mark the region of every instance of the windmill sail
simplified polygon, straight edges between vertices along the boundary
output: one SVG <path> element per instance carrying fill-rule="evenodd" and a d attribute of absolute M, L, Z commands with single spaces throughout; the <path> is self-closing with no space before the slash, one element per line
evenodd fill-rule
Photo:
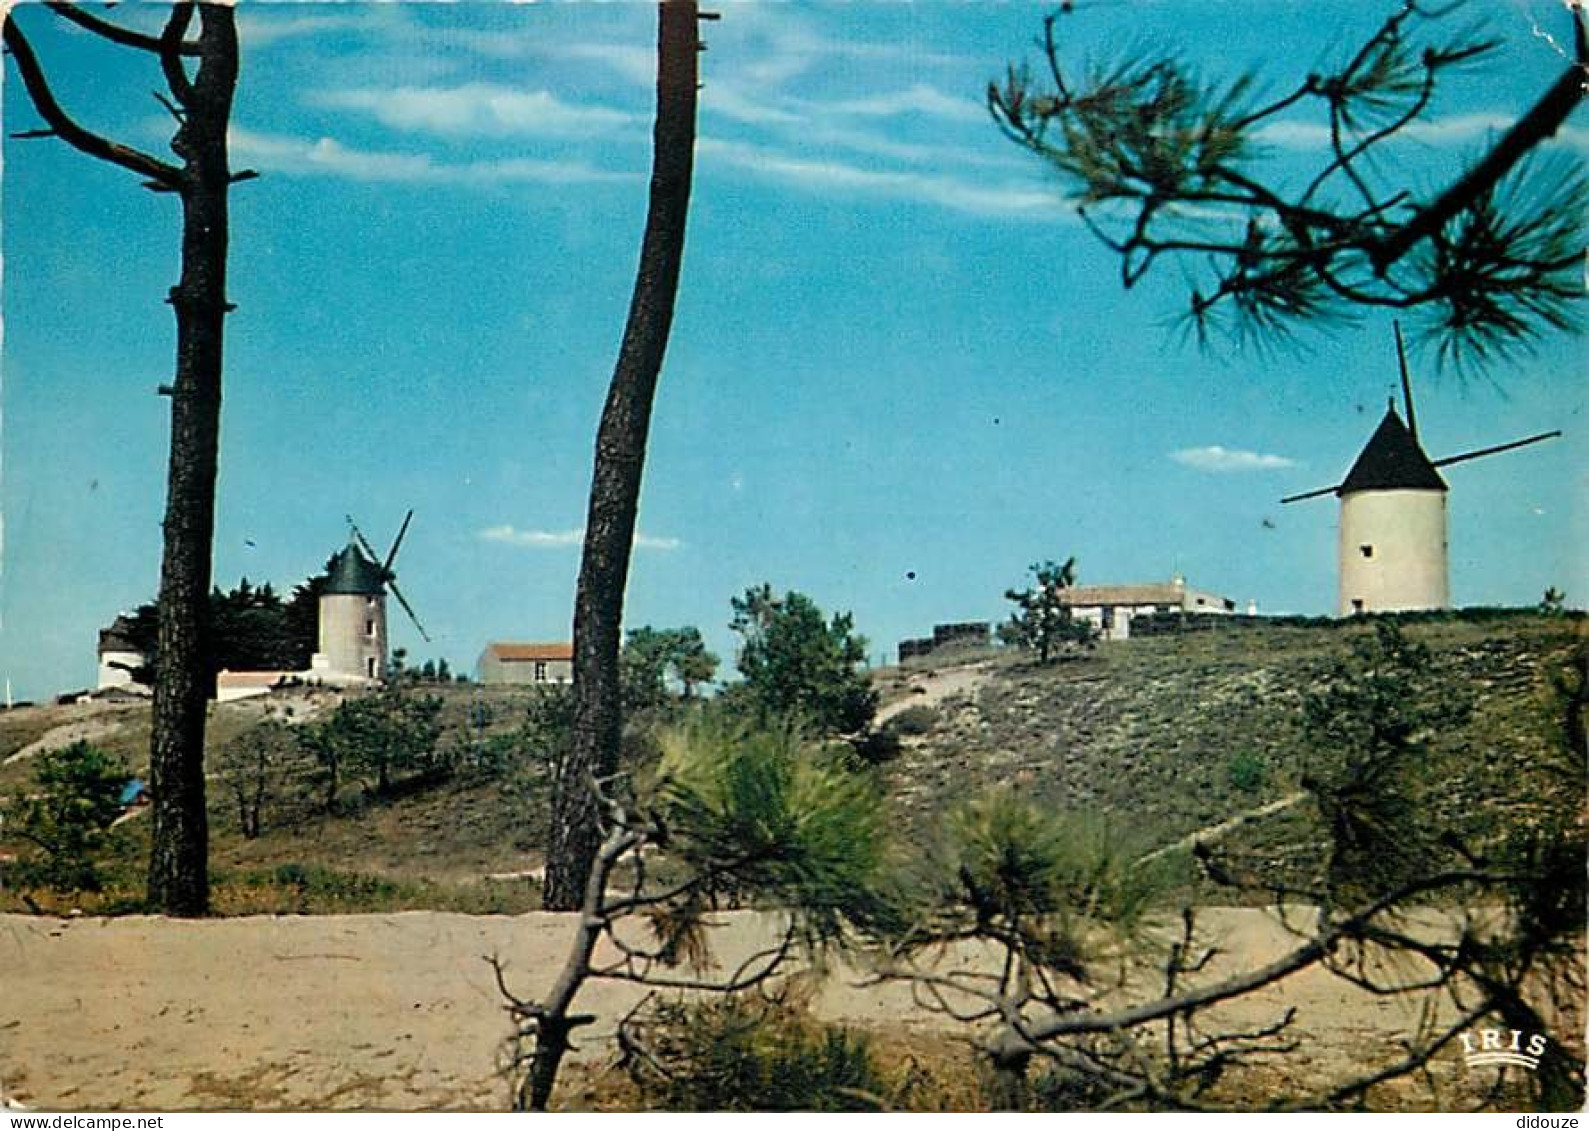
<path fill-rule="evenodd" d="M 1393 327 L 1397 350 L 1407 427 L 1413 438 L 1417 439 L 1417 425 L 1412 395 L 1410 377 L 1405 348 L 1399 321 L 1393 321 Z"/>
<path fill-rule="evenodd" d="M 429 644 L 431 639 L 408 601 L 396 584 L 396 575 L 392 567 L 414 514 L 413 510 L 409 509 L 388 553 L 384 556 L 384 564 L 377 567 L 380 572 L 382 586 L 393 594 L 423 639 Z M 382 556 L 378 554 L 351 517 L 345 516 L 355 539 L 372 563 L 383 561 Z"/>
<path fill-rule="evenodd" d="M 1433 461 L 1433 467 L 1441 467 L 1512 450 L 1562 436 L 1561 430 L 1555 430 L 1503 444 L 1479 449 Z"/>
<path fill-rule="evenodd" d="M 1286 504 L 1336 493 L 1339 488 L 1338 484 L 1282 498 L 1279 503 Z"/>

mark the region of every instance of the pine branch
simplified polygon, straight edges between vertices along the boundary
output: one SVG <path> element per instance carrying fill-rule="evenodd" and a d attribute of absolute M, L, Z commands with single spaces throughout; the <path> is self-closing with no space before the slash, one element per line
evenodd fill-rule
<path fill-rule="evenodd" d="M 1231 999 L 1278 981 L 1323 959 L 1341 939 L 1351 937 L 1384 913 L 1399 906 L 1415 896 L 1466 883 L 1500 883 L 1513 877 L 1477 872 L 1442 873 L 1413 881 L 1346 918 L 1325 927 L 1315 938 L 1266 965 L 1229 978 L 1218 983 L 1110 1013 L 1086 1013 L 1054 1018 L 1026 1026 L 997 1040 L 992 1050 L 996 1058 L 1043 1050 L 1043 1044 L 1061 1036 L 1121 1031 Z"/>
<path fill-rule="evenodd" d="M 1388 238 L 1369 248 L 1369 256 L 1381 276 L 1419 242 L 1439 231 L 1452 219 L 1490 193 L 1530 150 L 1555 134 L 1584 98 L 1586 81 L 1584 69 L 1589 59 L 1583 58 L 1568 68 L 1532 109 L 1509 130 L 1483 158 L 1446 191 Z"/>

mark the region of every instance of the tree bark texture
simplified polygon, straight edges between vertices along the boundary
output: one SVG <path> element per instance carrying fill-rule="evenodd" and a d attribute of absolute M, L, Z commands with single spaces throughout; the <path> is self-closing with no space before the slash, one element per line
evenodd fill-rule
<path fill-rule="evenodd" d="M 180 279 L 168 296 L 178 324 L 175 382 L 161 391 L 171 397 L 171 431 L 158 619 L 150 766 L 152 829 L 147 898 L 150 910 L 185 916 L 203 915 L 208 909 L 206 800 L 203 761 L 207 703 L 210 693 L 208 622 L 218 452 L 228 244 L 229 184 L 255 174 L 229 172 L 227 136 L 240 59 L 232 7 L 177 0 L 159 36 L 132 31 L 60 0 L 50 0 L 49 9 L 95 36 L 157 57 L 170 96 L 156 95 L 180 124 L 170 146 L 182 163 L 171 163 L 83 127 L 56 100 L 43 66 L 10 11 L 0 29 L 28 96 L 48 128 L 19 136 L 57 138 L 83 153 L 144 177 L 145 188 L 179 197 L 183 218 Z M 201 22 L 197 40 L 187 38 L 195 13 Z"/>
<path fill-rule="evenodd" d="M 599 426 L 574 619 L 573 721 L 570 747 L 561 762 L 555 785 L 543 901 L 547 910 L 577 910 L 601 839 L 593 778 L 609 776 L 617 771 L 622 725 L 619 688 L 619 658 L 624 597 L 635 528 L 654 395 L 671 326 L 683 250 L 692 174 L 698 75 L 698 4 L 691 0 L 663 0 L 659 5 L 657 108 L 649 205 L 636 282 L 622 344 Z"/>
<path fill-rule="evenodd" d="M 230 308 L 226 299 L 229 170 L 226 138 L 238 70 L 238 50 L 233 9 L 224 5 L 198 5 L 201 22 L 198 69 L 191 83 L 167 66 L 168 79 L 185 117 L 171 145 L 183 163 L 179 192 L 183 215 L 181 276 L 169 295 L 177 321 L 177 367 L 171 397 L 171 432 L 159 606 L 159 662 L 155 677 L 151 747 L 152 830 L 147 894 L 150 911 L 193 917 L 208 912 L 207 829 L 204 764 L 206 714 L 212 679 L 208 672 L 209 610 L 220 421 L 224 319 Z"/>

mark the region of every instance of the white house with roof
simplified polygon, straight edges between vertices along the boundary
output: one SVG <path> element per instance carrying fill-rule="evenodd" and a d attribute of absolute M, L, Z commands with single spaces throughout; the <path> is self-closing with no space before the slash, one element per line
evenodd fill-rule
<path fill-rule="evenodd" d="M 1183 577 L 1177 575 L 1168 582 L 1156 583 L 1071 587 L 1060 594 L 1060 601 L 1069 607 L 1074 620 L 1090 623 L 1098 630 L 1102 639 L 1121 640 L 1129 638 L 1132 618 L 1140 616 L 1167 613 L 1226 615 L 1236 612 L 1235 601 L 1220 595 L 1188 587 Z"/>
<path fill-rule="evenodd" d="M 477 664 L 477 676 L 480 683 L 486 685 L 565 684 L 572 682 L 573 647 L 569 642 L 520 643 L 510 642 L 491 642 L 484 649 Z"/>

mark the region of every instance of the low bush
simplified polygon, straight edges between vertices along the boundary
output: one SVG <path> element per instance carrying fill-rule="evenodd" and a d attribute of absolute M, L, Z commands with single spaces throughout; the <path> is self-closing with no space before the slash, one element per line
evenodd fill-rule
<path fill-rule="evenodd" d="M 103 884 L 102 869 L 106 857 L 114 857 L 126 847 L 112 827 L 123 812 L 123 793 L 132 777 L 122 760 L 88 743 L 81 741 L 39 754 L 34 761 L 32 780 L 7 803 L 0 831 L 19 851 L 8 880 L 14 886 L 47 888 L 59 892 L 98 891 Z"/>
<path fill-rule="evenodd" d="M 931 733 L 940 723 L 940 715 L 936 709 L 926 704 L 918 704 L 907 708 L 890 718 L 886 724 L 887 729 L 900 736 L 921 736 Z"/>
<path fill-rule="evenodd" d="M 1256 791 L 1264 784 L 1266 773 L 1263 761 L 1253 751 L 1241 751 L 1232 755 L 1227 762 L 1226 768 L 1229 781 L 1236 789 L 1248 792 Z"/>
<path fill-rule="evenodd" d="M 664 1003 L 630 1033 L 646 1051 L 630 1060 L 629 1070 L 648 1108 L 686 1111 L 873 1111 L 889 1107 L 891 1089 L 875 1061 L 868 1036 L 812 1020 L 804 1009 L 787 1002 L 731 998 L 695 1004 Z"/>

